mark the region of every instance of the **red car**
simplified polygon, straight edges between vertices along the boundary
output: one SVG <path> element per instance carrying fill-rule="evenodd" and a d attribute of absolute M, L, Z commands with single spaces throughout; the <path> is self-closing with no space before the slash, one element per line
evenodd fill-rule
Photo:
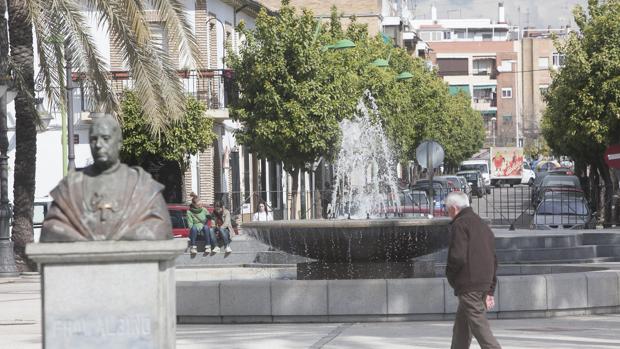
<path fill-rule="evenodd" d="M 187 211 L 190 207 L 188 205 L 180 204 L 168 204 L 168 209 L 170 216 L 172 225 L 173 235 L 175 238 L 180 237 L 189 237 L 189 225 L 187 221 Z M 208 206 L 207 209 L 209 213 L 213 213 L 213 207 Z"/>

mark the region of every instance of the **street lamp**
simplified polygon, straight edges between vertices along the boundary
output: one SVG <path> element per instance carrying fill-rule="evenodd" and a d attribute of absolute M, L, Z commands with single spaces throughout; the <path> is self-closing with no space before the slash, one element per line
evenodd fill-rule
<path fill-rule="evenodd" d="M 408 80 L 414 77 L 413 74 L 407 71 L 404 71 L 402 72 L 396 76 L 396 80 L 399 81 Z"/>
<path fill-rule="evenodd" d="M 211 30 L 215 27 L 215 23 L 209 23 L 213 20 L 221 25 L 222 29 L 222 39 L 223 43 L 222 45 L 223 51 L 222 62 L 222 66 L 224 69 L 226 58 L 226 32 L 224 23 L 216 17 L 210 17 L 206 22 L 207 26 L 208 25 L 210 24 L 209 31 L 209 35 Z M 217 31 L 216 33 L 216 47 L 217 45 Z"/>
<path fill-rule="evenodd" d="M 13 250 L 13 244 L 9 236 L 9 230 L 11 213 L 11 209 L 8 198 L 8 158 L 7 154 L 8 148 L 7 125 L 7 104 L 13 100 L 17 93 L 12 88 L 11 82 L 3 77 L 0 77 L 0 277 L 14 277 L 19 275 L 15 262 Z"/>
<path fill-rule="evenodd" d="M 73 103 L 73 90 L 72 65 L 73 53 L 68 40 L 65 40 L 64 46 L 65 48 L 66 74 L 67 116 L 67 122 L 68 154 L 68 170 L 75 170 L 74 136 L 74 126 Z"/>
<path fill-rule="evenodd" d="M 74 89 L 72 71 L 72 65 L 73 53 L 68 40 L 64 41 L 65 69 L 65 75 L 66 83 L 65 87 L 66 91 L 66 110 L 67 116 L 65 125 L 65 119 L 63 119 L 62 129 L 63 155 L 63 175 L 66 171 L 75 169 L 74 135 L 73 92 Z M 34 88 L 35 92 L 40 92 L 44 90 L 44 77 L 42 69 L 36 79 Z M 51 117 L 42 118 L 43 123 L 51 119 Z M 66 143 L 67 155 L 65 156 L 65 141 Z M 64 165 L 65 158 L 67 160 L 67 166 Z"/>
<path fill-rule="evenodd" d="M 372 62 L 371 65 L 376 66 L 374 67 L 384 68 L 389 66 L 389 64 L 388 60 L 380 58 L 378 58 Z"/>

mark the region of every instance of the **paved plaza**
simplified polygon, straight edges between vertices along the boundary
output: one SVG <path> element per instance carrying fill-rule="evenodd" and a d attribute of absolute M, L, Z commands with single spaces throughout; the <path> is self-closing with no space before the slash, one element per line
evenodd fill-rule
<path fill-rule="evenodd" d="M 177 329 L 177 348 L 264 348 L 269 349 L 300 348 L 396 348 L 449 348 L 452 325 L 450 321 L 425 321 L 419 322 L 347 323 L 307 324 L 180 325 Z M 491 321 L 495 333 L 504 349 L 543 348 L 565 349 L 578 348 L 620 348 L 620 314 L 595 316 L 563 317 L 544 319 L 496 320 Z M 40 314 L 41 310 L 40 285 L 37 274 L 14 279 L 0 279 L 0 349 L 24 349 L 41 347 Z M 474 344 L 471 348 L 479 348 Z"/>

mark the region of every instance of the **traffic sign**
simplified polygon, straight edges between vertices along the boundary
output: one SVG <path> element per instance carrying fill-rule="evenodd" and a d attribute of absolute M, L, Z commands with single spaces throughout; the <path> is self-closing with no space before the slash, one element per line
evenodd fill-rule
<path fill-rule="evenodd" d="M 604 155 L 604 160 L 609 167 L 611 168 L 615 168 L 620 169 L 620 144 L 616 144 L 614 145 L 610 145 L 607 149 Z"/>
<path fill-rule="evenodd" d="M 432 140 L 428 140 L 423 142 L 417 147 L 416 152 L 416 159 L 419 164 L 424 168 L 428 168 L 430 163 L 430 167 L 434 169 L 442 165 L 445 157 L 444 150 L 442 146 L 437 142 Z"/>

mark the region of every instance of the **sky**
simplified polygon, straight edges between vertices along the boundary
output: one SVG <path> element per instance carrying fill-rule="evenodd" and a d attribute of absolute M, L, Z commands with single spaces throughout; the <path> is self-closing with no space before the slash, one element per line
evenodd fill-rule
<path fill-rule="evenodd" d="M 587 4 L 587 0 L 504 0 L 504 4 L 507 21 L 513 25 L 519 25 L 519 18 L 521 22 L 521 26 L 535 26 L 539 28 L 545 28 L 549 26 L 556 28 L 567 25 L 575 26 L 572 14 L 572 8 L 579 4 L 585 8 Z M 489 18 L 495 21 L 498 19 L 498 0 L 410 0 L 411 3 L 416 5 L 416 17 L 419 19 L 431 19 L 431 5 L 435 3 L 438 18 Z M 519 16 L 519 6 L 521 15 Z"/>

